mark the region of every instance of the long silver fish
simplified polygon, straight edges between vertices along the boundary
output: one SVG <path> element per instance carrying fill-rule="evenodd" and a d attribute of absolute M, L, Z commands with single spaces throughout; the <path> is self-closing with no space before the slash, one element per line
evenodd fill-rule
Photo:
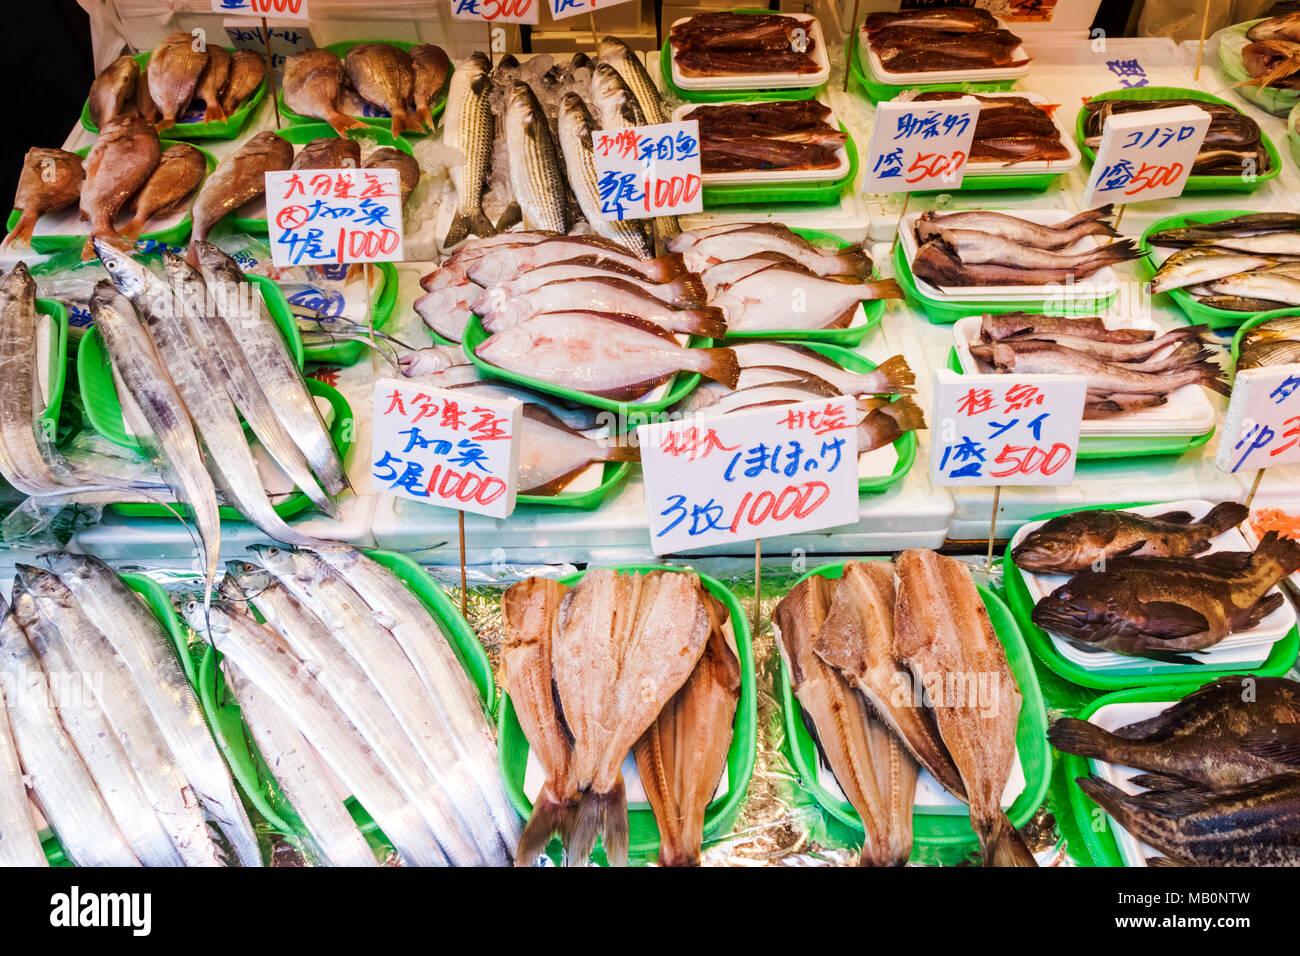
<path fill-rule="evenodd" d="M 201 805 L 127 667 L 105 634 L 92 623 L 69 588 L 56 576 L 46 569 L 18 564 L 15 597 L 20 591 L 32 597 L 42 618 L 52 626 L 40 632 L 39 652 L 43 654 L 57 643 L 62 645 L 62 654 L 84 674 L 97 675 L 92 688 L 149 799 L 153 809 L 186 866 L 224 866 L 223 856 L 210 837 Z"/>
<path fill-rule="evenodd" d="M 463 156 L 462 162 L 451 166 L 450 175 L 458 197 L 456 213 L 442 244 L 444 248 L 449 248 L 463 241 L 471 232 L 482 237 L 493 235 L 495 230 L 483 211 L 482 204 L 493 147 L 493 116 L 490 104 L 491 82 L 487 56 L 476 50 L 466 63 L 452 74 L 444 123 L 443 143 L 460 150 Z"/>
<path fill-rule="evenodd" d="M 181 866 L 183 862 L 162 825 L 93 691 L 93 682 L 98 676 L 83 671 L 75 665 L 51 623 L 39 613 L 36 602 L 18 579 L 15 583 L 12 609 L 47 677 L 57 716 L 96 786 L 126 842 L 140 862 L 146 866 Z"/>
<path fill-rule="evenodd" d="M 27 795 L 19 756 L 15 748 L 7 707 L 4 682 L 0 682 L 0 867 L 21 866 L 39 867 L 48 865 L 36 827 Z M 8 616 L 8 607 L 0 595 L 0 616 Z"/>
<path fill-rule="evenodd" d="M 568 187 L 550 126 L 543 109 L 531 87 L 527 83 L 517 82 L 513 89 L 506 115 L 506 140 L 511 157 L 510 179 L 515 197 L 520 206 L 526 228 L 566 233 L 572 224 L 569 214 Z"/>
<path fill-rule="evenodd" d="M 15 746 L 42 812 L 54 830 L 69 859 L 81 866 L 137 866 L 141 865 L 125 841 L 92 778 L 64 730 L 52 704 L 48 681 L 11 609 L 0 622 L 0 674 L 5 680 L 7 708 Z"/>
<path fill-rule="evenodd" d="M 200 242 L 197 246 L 204 281 L 217 306 L 218 313 L 241 346 L 278 418 L 303 453 L 328 494 L 337 495 L 350 486 L 337 451 L 300 371 L 259 294 L 252 289 L 236 263 L 216 246 Z"/>
<path fill-rule="evenodd" d="M 202 604 L 191 600 L 182 609 L 187 622 L 197 631 L 205 630 L 215 647 L 223 654 L 227 668 L 235 667 L 261 688 L 287 715 L 344 784 L 373 817 L 404 861 L 413 865 L 444 866 L 447 860 L 406 795 L 388 776 L 382 763 L 301 660 L 295 657 L 274 634 L 245 615 L 218 601 L 206 615 Z"/>
<path fill-rule="evenodd" d="M 214 818 L 243 866 L 261 866 L 259 843 L 197 700 L 167 635 L 156 617 L 116 573 L 99 559 L 86 555 L 59 553 L 44 556 L 46 563 L 78 599 L 89 619 L 107 635 L 130 671 L 182 769 L 210 816 Z"/>
<path fill-rule="evenodd" d="M 185 405 L 131 303 L 107 280 L 100 281 L 90 299 L 90 311 L 112 359 L 112 364 L 138 405 L 152 433 L 136 435 L 149 458 L 161 463 L 160 471 L 178 499 L 189 506 L 199 532 L 205 578 L 209 591 L 215 581 L 220 551 L 221 529 L 215 488 L 207 469 Z"/>

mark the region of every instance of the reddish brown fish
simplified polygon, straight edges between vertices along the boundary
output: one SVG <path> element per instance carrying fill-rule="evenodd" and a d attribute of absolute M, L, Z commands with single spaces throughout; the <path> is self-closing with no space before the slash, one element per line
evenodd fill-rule
<path fill-rule="evenodd" d="M 121 248 L 130 247 L 113 225 L 117 215 L 131 197 L 142 188 L 159 164 L 161 149 L 156 131 L 151 123 L 136 116 L 122 116 L 108 122 L 85 160 L 86 179 L 81 191 L 80 208 L 83 218 L 90 219 L 91 231 L 83 250 L 83 260 L 94 258 L 93 239 L 99 238 Z"/>
<path fill-rule="evenodd" d="M 169 214 L 185 201 L 198 187 L 207 171 L 206 159 L 198 149 L 186 143 L 177 143 L 168 147 L 162 154 L 158 165 L 141 190 L 132 201 L 134 209 L 133 218 L 120 230 L 125 239 L 134 239 L 142 233 L 151 219 Z"/>
<path fill-rule="evenodd" d="M 196 85 L 195 97 L 203 101 L 205 105 L 204 122 L 224 122 L 228 117 L 220 95 L 229 83 L 232 64 L 232 57 L 230 52 L 219 46 L 209 46 L 207 50 L 207 61 Z"/>
<path fill-rule="evenodd" d="M 206 45 L 198 36 L 178 30 L 167 36 L 152 53 L 147 64 L 146 75 L 150 97 L 161 113 L 157 126 L 160 131 L 172 127 L 194 98 L 197 85 L 209 59 Z"/>
<path fill-rule="evenodd" d="M 33 148 L 26 153 L 15 196 L 14 207 L 22 213 L 14 229 L 6 239 L 5 244 L 17 248 L 29 245 L 36 223 L 44 214 L 72 205 L 80 197 L 85 174 L 81 157 L 61 149 Z"/>
<path fill-rule="evenodd" d="M 228 116 L 234 113 L 266 78 L 266 62 L 262 55 L 250 50 L 235 50 L 232 54 L 228 81 L 221 98 L 221 107 Z"/>

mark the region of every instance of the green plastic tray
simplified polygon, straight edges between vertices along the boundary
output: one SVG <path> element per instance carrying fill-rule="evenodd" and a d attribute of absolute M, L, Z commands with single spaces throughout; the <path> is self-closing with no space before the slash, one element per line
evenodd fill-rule
<path fill-rule="evenodd" d="M 879 82 L 871 78 L 863 67 L 858 46 L 859 29 L 855 25 L 848 43 L 846 54 L 851 77 L 870 102 L 875 103 L 893 99 L 906 90 L 916 90 L 924 92 L 953 91 L 968 93 L 986 93 L 1010 90 L 1015 87 L 1016 79 L 996 81 L 965 83 L 944 83 L 903 86 Z M 995 188 L 1017 188 L 1008 186 Z"/>
<path fill-rule="evenodd" d="M 183 246 L 189 239 L 192 223 L 191 214 L 188 208 L 185 215 L 179 222 L 169 228 L 144 232 L 138 237 L 138 241 L 159 243 L 174 246 Z M 60 235 L 33 235 L 30 246 L 34 252 L 46 254 L 65 249 L 82 247 L 90 235 L 88 223 L 84 233 Z M 204 177 L 187 200 L 191 205 L 207 178 L 216 168 L 217 160 L 211 153 L 196 146 L 205 159 L 207 169 Z M 22 215 L 16 208 L 11 210 L 6 226 L 11 233 Z M 88 146 L 75 151 L 76 155 L 84 158 L 92 148 Z M 162 140 L 162 149 L 166 149 L 172 143 Z"/>
<path fill-rule="evenodd" d="M 1273 315 L 1282 310 L 1274 310 L 1268 313 L 1257 313 L 1227 310 L 1204 305 L 1185 289 L 1179 288 L 1152 297 L 1157 303 L 1164 297 L 1171 299 L 1194 324 L 1204 323 L 1215 329 L 1236 327 L 1261 314 Z M 1147 279 L 1151 278 L 1159 268 L 1155 251 L 1149 240 L 1150 236 L 1163 230 L 1199 224 L 1212 223 L 1237 216 L 1252 214 L 1259 210 L 1219 210 L 1211 212 L 1173 215 L 1159 219 L 1145 230 L 1139 242 L 1139 249 L 1143 256 L 1138 262 L 1143 264 L 1142 269 Z"/>
<path fill-rule="evenodd" d="M 1199 436 L 1150 436 L 1132 437 L 1080 436 L 1077 454 L 1079 460 L 1129 458 L 1159 455 L 1179 455 L 1203 447 L 1214 435 L 1215 428 Z M 948 368 L 957 374 L 965 374 L 955 347 L 949 353 Z"/>
<path fill-rule="evenodd" d="M 1220 34 L 1218 57 L 1222 74 L 1228 86 L 1244 99 L 1275 115 L 1286 115 L 1300 100 L 1300 91 L 1274 88 L 1266 88 L 1249 85 L 1236 85 L 1251 78 L 1242 61 L 1241 50 L 1247 41 L 1244 34 L 1262 19 L 1256 19 L 1233 25 Z"/>
<path fill-rule="evenodd" d="M 477 315 L 472 315 L 466 329 L 462 345 L 466 354 L 485 377 L 500 379 L 573 402 L 600 408 L 625 416 L 641 413 L 660 412 L 684 398 L 700 383 L 699 374 L 677 373 L 663 397 L 650 402 L 621 402 L 553 384 L 531 377 L 502 369 L 479 358 L 475 351 L 489 336 Z M 712 346 L 712 339 L 691 337 L 690 347 L 704 348 Z"/>
<path fill-rule="evenodd" d="M 1109 815 L 1098 812 L 1099 808 L 1083 792 L 1076 782 L 1077 778 L 1091 775 L 1090 760 L 1077 755 L 1060 753 L 1068 788 L 1069 800 L 1078 828 L 1090 856 L 1097 866 L 1122 867 L 1126 865 L 1115 840 Z M 1085 707 L 1078 715 L 1079 719 L 1087 720 L 1103 707 L 1109 704 L 1158 701 L 1173 703 L 1198 689 L 1202 683 L 1184 683 L 1155 688 L 1136 688 L 1114 692 L 1097 698 Z M 1104 828 L 1099 830 L 1093 825 L 1096 820 L 1103 821 Z"/>
<path fill-rule="evenodd" d="M 325 45 L 323 49 L 332 52 L 342 60 L 350 49 L 364 43 L 380 42 L 407 51 L 420 44 L 409 41 L 387 40 L 358 40 L 337 42 Z M 310 124 L 320 124 L 319 120 L 296 113 L 286 105 L 282 89 L 277 93 L 277 104 L 280 114 L 293 125 Z M 447 106 L 447 97 L 451 76 L 455 69 L 454 65 L 440 92 L 440 97 L 431 109 L 432 118 L 436 127 Z M 391 118 L 387 116 L 356 117 L 370 126 L 391 132 Z M 400 135 L 407 137 L 414 138 L 427 136 L 427 133 L 407 130 Z"/>
<path fill-rule="evenodd" d="M 1214 679 L 1221 676 L 1243 673 L 1259 676 L 1279 676 L 1286 673 L 1295 662 L 1300 651 L 1300 633 L 1294 627 L 1290 633 L 1274 644 L 1266 660 L 1260 667 L 1246 670 L 1238 666 L 1217 669 L 1201 665 L 1185 665 L 1181 670 L 1150 674 L 1115 674 L 1091 671 L 1077 665 L 1058 654 L 1049 635 L 1032 622 L 1031 616 L 1034 606 L 1021 572 L 1011 559 L 1009 542 L 1003 561 L 1003 579 L 1007 602 L 1018 622 L 1026 643 L 1034 655 L 1043 666 L 1065 680 L 1082 687 L 1105 690 L 1118 690 L 1130 688 L 1164 688 L 1185 684 L 1190 679 Z M 1047 514 L 1033 520 L 1042 520 L 1083 510 L 1120 509 L 1134 505 L 1072 508 Z"/>
<path fill-rule="evenodd" d="M 741 691 L 734 720 L 732 741 L 727 760 L 728 790 L 724 797 L 709 803 L 704 820 L 704 839 L 706 843 L 729 825 L 746 794 L 755 764 L 757 744 L 757 716 L 755 668 L 747 615 L 737 598 L 719 580 L 695 571 L 707 590 L 726 606 L 733 629 L 741 672 Z M 524 819 L 531 815 L 532 805 L 523 789 L 529 746 L 509 697 L 503 692 L 498 720 L 499 764 L 508 795 Z M 659 850 L 659 834 L 652 810 L 648 806 L 634 805 L 629 808 L 630 853 L 633 858 L 653 858 Z M 691 570 L 668 565 L 628 565 L 615 568 L 622 573 Z M 584 577 L 584 571 L 560 579 L 560 583 L 573 587 Z M 597 853 L 598 861 L 605 862 L 602 850 Z"/>
<path fill-rule="evenodd" d="M 191 678 L 210 723 L 219 728 L 218 740 L 245 796 L 277 832 L 300 838 L 307 834 L 256 747 L 242 719 L 241 710 L 229 690 L 219 666 L 221 654 L 204 641 L 196 640 L 192 654 L 198 661 Z M 420 601 L 448 637 L 459 661 L 472 679 L 483 700 L 486 714 L 494 716 L 497 704 L 491 666 L 479 641 L 443 590 L 408 556 L 384 551 L 363 552 L 395 574 Z M 392 851 L 391 844 L 356 800 L 349 798 L 345 804 L 370 844 L 384 855 Z M 172 614 L 174 622 L 187 637 L 191 632 Z"/>
<path fill-rule="evenodd" d="M 969 315 L 984 313 L 999 314 L 1022 311 L 1064 315 L 1092 315 L 1105 310 L 1114 300 L 1117 293 L 1098 298 L 1084 299 L 1068 307 L 1050 306 L 1046 300 L 1009 302 L 940 302 L 921 294 L 907 261 L 902 241 L 897 244 L 894 255 L 896 278 L 903 290 L 906 301 L 914 308 L 924 312 L 931 324 L 952 324 Z"/>
<path fill-rule="evenodd" d="M 630 473 L 632 465 L 628 462 L 606 462 L 603 468 L 601 482 L 595 488 L 582 492 L 570 492 L 562 491 L 553 496 L 521 494 L 517 495 L 517 504 L 522 505 L 568 508 L 578 510 L 595 510 L 610 492 L 624 482 Z"/>
<path fill-rule="evenodd" d="M 843 190 L 852 187 L 858 172 L 859 156 L 855 141 L 842 122 L 840 126 L 847 136 L 845 145 L 850 167 L 843 176 L 833 180 L 791 183 L 753 184 L 732 184 L 703 186 L 702 197 L 705 208 L 739 204 L 784 203 L 830 204 L 838 201 Z"/>
<path fill-rule="evenodd" d="M 399 281 L 394 263 L 380 262 L 372 264 L 378 270 L 379 278 L 376 291 L 372 293 L 372 303 L 374 328 L 378 331 L 386 331 L 394 314 L 399 291 Z M 355 341 L 344 341 L 329 345 L 302 345 L 305 361 L 343 366 L 355 365 L 370 349 L 368 343 Z M 290 310 L 293 304 L 289 303 Z"/>
<path fill-rule="evenodd" d="M 1270 138 L 1261 129 L 1261 141 L 1269 160 L 1269 168 L 1248 181 L 1239 175 L 1189 175 L 1183 193 L 1210 191 L 1253 192 L 1280 174 L 1281 158 Z M 1199 90 L 1175 87 L 1149 86 L 1108 91 L 1089 97 L 1095 100 L 1154 100 L 1176 98 L 1190 99 L 1237 108 L 1227 101 Z M 1087 111 L 1081 107 L 1076 119 L 1076 136 L 1079 147 L 1090 166 L 1096 160 L 1096 150 L 1084 144 L 1084 122 Z"/>
<path fill-rule="evenodd" d="M 665 38 L 661 47 L 660 66 L 663 83 L 667 91 L 681 101 L 699 103 L 736 101 L 773 100 L 795 101 L 813 99 L 825 87 L 825 83 L 815 87 L 767 90 L 684 90 L 675 83 L 672 76 L 672 60 L 671 43 L 668 34 L 671 23 L 665 22 Z M 733 13 L 761 15 L 777 12 L 767 8 L 745 8 L 732 9 Z"/>
<path fill-rule="evenodd" d="M 999 640 L 1003 643 L 1009 664 L 1023 698 L 1017 729 L 1017 743 L 1026 786 L 1006 813 L 1017 828 L 1025 825 L 1043 802 L 1050 782 L 1052 758 L 1046 739 L 1046 711 L 1030 655 L 1012 614 L 997 596 L 981 585 L 978 589 Z M 818 761 L 816 744 L 804 723 L 802 711 L 791 685 L 787 666 L 782 656 L 778 678 L 778 693 L 783 705 L 788 748 L 802 785 L 833 818 L 861 834 L 861 820 L 849 803 L 831 794 L 818 781 Z M 926 863 L 955 863 L 978 848 L 978 840 L 964 808 L 925 811 L 918 807 L 914 812 L 912 861 Z M 813 569 L 799 581 L 814 576 L 839 579 L 847 562 L 834 562 Z"/>
<path fill-rule="evenodd" d="M 1230 347 L 1233 369 L 1233 375 L 1239 358 L 1240 349 L 1246 333 L 1250 329 L 1272 319 L 1292 315 L 1300 315 L 1300 308 L 1288 308 L 1267 312 L 1257 313 L 1250 319 L 1241 325 L 1234 334 Z"/>
<path fill-rule="evenodd" d="M 50 366 L 48 372 L 48 401 L 45 409 L 39 417 L 47 435 L 56 436 L 67 373 L 68 313 L 66 306 L 61 301 L 45 298 L 36 298 L 36 310 L 38 314 L 50 317 L 54 325 L 50 341 Z"/>
<path fill-rule="evenodd" d="M 160 133 L 160 138 L 173 140 L 199 138 L 229 140 L 238 138 L 250 118 L 256 111 L 265 97 L 268 86 L 266 77 L 225 122 L 206 122 L 178 123 Z M 94 134 L 99 132 L 91 116 L 88 98 L 83 104 L 80 121 L 83 127 Z M 133 56 L 140 66 L 142 81 L 152 51 L 148 51 Z M 227 51 L 233 53 L 235 48 L 226 47 Z"/>
<path fill-rule="evenodd" d="M 320 138 L 332 138 L 338 136 L 327 123 L 312 120 L 300 125 L 295 125 L 275 130 L 276 135 L 295 145 L 304 145 Z M 404 138 L 394 138 L 388 129 L 372 125 L 369 129 L 354 129 L 348 131 L 348 138 L 373 140 L 380 146 L 393 147 L 413 156 L 413 149 Z M 241 217 L 232 212 L 222 218 L 236 228 L 248 234 L 259 235 L 268 235 L 269 231 L 266 218 Z"/>

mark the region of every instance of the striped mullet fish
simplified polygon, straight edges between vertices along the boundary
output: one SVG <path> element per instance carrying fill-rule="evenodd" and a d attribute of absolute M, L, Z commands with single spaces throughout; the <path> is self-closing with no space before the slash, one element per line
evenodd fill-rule
<path fill-rule="evenodd" d="M 442 243 L 444 250 L 461 243 L 472 233 L 481 237 L 492 236 L 496 230 L 483 211 L 483 196 L 487 187 L 488 173 L 493 151 L 494 119 L 490 103 L 491 91 L 490 65 L 485 54 L 476 50 L 464 65 L 454 71 L 450 82 L 443 137 L 444 144 L 461 151 L 463 160 L 451 167 L 450 174 L 458 199 L 455 216 Z"/>

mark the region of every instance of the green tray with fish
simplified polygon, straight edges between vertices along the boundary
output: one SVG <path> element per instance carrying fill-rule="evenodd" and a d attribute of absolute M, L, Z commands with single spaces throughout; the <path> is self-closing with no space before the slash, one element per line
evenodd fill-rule
<path fill-rule="evenodd" d="M 225 121 L 180 122 L 159 134 L 161 139 L 186 140 L 193 138 L 231 140 L 239 138 L 250 117 L 256 112 L 266 95 L 269 82 L 264 75 L 262 82 Z M 83 104 L 80 120 L 82 127 L 92 133 L 98 133 L 98 129 L 91 116 L 88 97 Z M 140 79 L 145 81 L 145 73 L 151 50 L 133 56 L 141 70 Z M 234 48 L 226 47 L 227 52 L 234 53 Z"/>
<path fill-rule="evenodd" d="M 185 199 L 186 213 L 176 224 L 164 229 L 145 231 L 138 237 L 138 241 L 175 246 L 184 246 L 190 237 L 192 220 L 189 208 L 209 175 L 216 169 L 217 159 L 205 149 L 195 146 L 204 157 L 206 164 L 206 174 L 194 191 Z M 34 252 L 48 254 L 65 249 L 82 247 L 90 235 L 89 224 L 85 223 L 83 232 L 64 234 L 34 234 L 31 239 L 31 247 Z M 12 210 L 5 226 L 11 233 L 21 217 L 20 211 L 16 208 Z M 90 146 L 76 150 L 75 154 L 84 158 L 89 154 Z M 162 142 L 162 146 L 165 150 L 172 143 Z"/>
<path fill-rule="evenodd" d="M 539 495 L 517 494 L 517 504 L 542 507 L 561 508 L 590 511 L 595 510 L 612 491 L 626 481 L 631 471 L 632 464 L 627 462 L 605 462 L 603 468 L 600 483 L 594 488 L 579 492 L 562 491 L 552 496 Z"/>
<path fill-rule="evenodd" d="M 333 53 L 342 60 L 353 47 L 366 43 L 383 43 L 408 52 L 421 43 L 411 41 L 386 40 L 354 40 L 328 44 L 321 48 Z M 292 125 L 313 124 L 321 124 L 320 120 L 298 114 L 286 105 L 283 89 L 277 92 L 277 105 L 281 116 L 288 120 Z M 438 94 L 438 98 L 431 108 L 431 114 L 436 127 L 446 108 L 451 77 L 455 70 L 454 65 Z M 391 132 L 391 117 L 387 114 L 380 115 L 364 115 L 356 117 L 372 128 L 383 129 Z M 408 130 L 403 132 L 401 136 L 411 138 L 424 137 L 429 133 Z"/>
<path fill-rule="evenodd" d="M 904 86 L 880 82 L 872 78 L 869 69 L 864 69 L 859 48 L 860 30 L 855 28 L 849 40 L 846 53 L 850 76 L 872 104 L 893 99 L 904 91 L 937 92 L 987 93 L 1011 90 L 1015 87 L 1016 79 L 969 83 L 942 83 Z M 984 188 L 1038 188 L 1034 187 L 1017 187 L 1011 185 Z"/>
<path fill-rule="evenodd" d="M 1284 115 L 1300 102 L 1300 90 L 1283 89 L 1250 85 L 1246 82 L 1252 78 L 1243 61 L 1242 50 L 1250 42 L 1246 36 L 1247 31 L 1260 22 L 1262 18 L 1236 24 L 1219 33 L 1218 60 L 1223 77 L 1229 87 L 1244 99 L 1275 115 Z"/>
<path fill-rule="evenodd" d="M 1026 786 L 1006 811 L 1016 828 L 1024 826 L 1043 803 L 1051 780 L 1052 754 L 1046 740 L 1046 710 L 1029 650 L 1011 612 L 991 590 L 977 586 L 996 634 L 1006 650 L 1008 663 L 1023 698 L 1017 729 L 1017 746 Z M 777 694 L 782 703 L 788 750 L 803 786 L 830 816 L 856 833 L 862 833 L 860 818 L 850 804 L 819 784 L 817 743 L 807 729 L 801 708 L 794 694 L 784 656 L 780 655 Z M 941 807 L 914 807 L 912 862 L 954 864 L 978 850 L 978 841 L 964 804 Z M 839 580 L 847 562 L 834 562 L 813 569 L 798 580 L 816 576 Z"/>
<path fill-rule="evenodd" d="M 1240 356 L 1240 350 L 1246 334 L 1249 330 L 1270 320 L 1283 317 L 1300 315 L 1300 308 L 1285 308 L 1269 312 L 1257 313 L 1237 329 L 1230 345 L 1230 352 L 1233 367 L 1232 371 L 1235 375 L 1235 368 Z M 1300 330 L 1296 333 L 1300 337 Z"/>
<path fill-rule="evenodd" d="M 301 839 L 306 832 L 251 737 L 219 666 L 221 655 L 212 646 L 196 637 L 186 674 L 198 690 L 200 700 L 209 722 L 219 730 L 217 737 L 237 782 L 251 804 L 276 831 Z M 486 713 L 494 717 L 497 704 L 490 663 L 481 644 L 442 589 L 409 557 L 391 552 L 366 550 L 362 552 L 393 572 L 424 606 L 443 631 L 483 699 Z M 357 801 L 349 797 L 344 803 L 369 843 L 384 857 L 393 852 L 391 844 Z M 173 613 L 174 625 L 188 635 L 192 633 Z M 187 646 L 183 637 L 178 647 Z"/>
<path fill-rule="evenodd" d="M 1089 776 L 1092 772 L 1089 760 L 1076 754 L 1060 753 L 1067 783 L 1070 804 L 1087 850 L 1095 866 L 1104 867 L 1125 867 L 1125 863 L 1113 834 L 1113 821 L 1093 803 L 1076 783 L 1077 778 Z M 1111 704 L 1157 702 L 1174 703 L 1198 689 L 1205 682 L 1194 682 L 1151 688 L 1135 688 L 1113 692 L 1096 698 L 1077 714 L 1079 719 L 1088 720 L 1100 709 Z M 1102 821 L 1102 827 L 1098 828 L 1098 821 Z"/>
<path fill-rule="evenodd" d="M 1259 676 L 1279 676 L 1287 672 L 1296 661 L 1300 650 L 1300 634 L 1295 627 L 1285 636 L 1273 644 L 1265 662 L 1257 668 L 1243 669 L 1238 664 L 1223 668 L 1213 668 L 1200 664 L 1187 665 L 1181 670 L 1150 674 L 1091 671 L 1068 660 L 1058 653 L 1050 636 L 1033 622 L 1031 616 L 1035 605 L 1020 570 L 1011 558 L 1011 547 L 1009 542 L 1002 564 L 1006 600 L 1018 622 L 1026 643 L 1039 662 L 1056 675 L 1077 686 L 1101 690 L 1119 690 L 1138 687 L 1148 689 L 1183 684 L 1191 677 L 1211 679 L 1230 674 L 1247 673 Z M 1040 516 L 1036 521 L 1085 510 L 1120 509 L 1137 506 L 1136 504 L 1089 506 L 1062 510 Z"/>
<path fill-rule="evenodd" d="M 395 307 L 399 292 L 399 281 L 394 263 L 380 262 L 372 264 L 378 273 L 377 285 L 372 292 L 373 328 L 380 333 L 386 331 L 395 313 Z M 350 366 L 357 363 L 369 350 L 369 343 L 358 341 L 342 341 L 332 344 L 302 344 L 305 361 L 343 366 Z M 300 335 L 309 330 L 309 326 L 315 323 L 314 319 L 305 317 L 298 320 L 300 324 Z M 291 311 L 301 304 L 291 298 L 285 299 Z"/>
<path fill-rule="evenodd" d="M 465 331 L 462 346 L 467 356 L 485 377 L 496 378 L 578 404 L 596 407 L 625 416 L 641 413 L 660 412 L 684 398 L 699 384 L 701 376 L 697 373 L 678 372 L 671 380 L 664 395 L 652 401 L 622 402 L 553 384 L 492 365 L 477 356 L 476 349 L 490 337 L 477 315 L 472 315 Z M 692 335 L 688 348 L 710 348 L 713 343 L 711 339 Z"/>
<path fill-rule="evenodd" d="M 320 138 L 332 138 L 338 136 L 328 124 L 312 120 L 304 124 L 285 127 L 274 131 L 276 135 L 295 145 L 304 145 Z M 392 136 L 390 130 L 375 126 L 365 129 L 348 130 L 348 138 L 356 140 L 372 140 L 379 146 L 393 147 L 413 156 L 413 149 L 405 138 Z M 242 217 L 233 212 L 222 218 L 238 229 L 250 235 L 269 235 L 267 220 L 263 217 Z"/>
<path fill-rule="evenodd" d="M 1079 297 L 1078 301 L 1062 304 L 1049 300 L 1007 302 L 967 301 L 941 302 L 926 296 L 919 290 L 907 259 L 903 244 L 899 242 L 894 251 L 895 275 L 904 292 L 905 299 L 912 307 L 925 313 L 931 324 L 950 325 L 971 314 L 985 313 L 998 314 L 1025 311 L 1056 315 L 1092 315 L 1101 313 L 1115 300 L 1117 293 L 1099 297 Z"/>
<path fill-rule="evenodd" d="M 47 382 L 48 400 L 38 419 L 46 435 L 57 436 L 63 396 L 67 378 L 68 310 L 62 302 L 47 298 L 36 298 L 36 314 L 47 316 L 51 321 Z"/>
<path fill-rule="evenodd" d="M 1217 211 L 1173 215 L 1156 220 L 1143 233 L 1138 245 L 1143 257 L 1138 260 L 1140 273 L 1147 279 L 1153 277 L 1161 266 L 1149 237 L 1160 231 L 1216 222 L 1233 217 L 1256 214 L 1256 210 L 1215 210 Z M 1231 310 L 1204 305 L 1185 289 L 1179 288 L 1152 297 L 1157 302 L 1167 295 L 1195 325 L 1203 323 L 1215 329 L 1236 327 L 1263 313 Z"/>
<path fill-rule="evenodd" d="M 1268 158 L 1268 169 L 1257 173 L 1249 179 L 1241 175 L 1189 175 L 1183 193 L 1210 191 L 1226 191 L 1248 193 L 1258 190 L 1263 184 L 1276 178 L 1280 173 L 1282 160 L 1272 140 L 1261 130 L 1261 144 Z M 1150 86 L 1146 87 L 1112 90 L 1091 96 L 1090 100 L 1130 100 L 1189 99 L 1222 105 L 1241 112 L 1236 106 L 1225 100 L 1199 90 L 1177 87 Z M 1090 167 L 1096 158 L 1096 149 L 1085 144 L 1084 124 L 1087 111 L 1082 106 L 1076 118 L 1076 140 Z"/>
<path fill-rule="evenodd" d="M 783 203 L 832 204 L 838 201 L 843 190 L 852 187 L 858 172 L 859 156 L 856 143 L 842 121 L 839 128 L 846 133 L 845 148 L 849 165 L 847 172 L 837 179 L 820 181 L 761 184 L 757 183 L 730 184 L 702 186 L 702 199 L 705 209 L 740 204 Z M 761 177 L 762 173 L 757 171 L 756 176 Z"/>
<path fill-rule="evenodd" d="M 1207 444 L 1216 432 L 1213 428 L 1200 436 L 1136 436 L 1132 437 L 1080 436 L 1077 454 L 1079 460 L 1104 460 L 1153 456 L 1166 456 L 1181 455 L 1200 448 Z M 948 368 L 957 374 L 966 374 L 954 347 L 949 354 Z"/>
<path fill-rule="evenodd" d="M 704 844 L 722 834 L 734 818 L 747 793 L 757 755 L 757 696 L 754 661 L 748 617 L 739 600 L 723 583 L 708 575 L 695 571 L 704 587 L 727 608 L 734 635 L 741 673 L 741 689 L 733 725 L 733 736 L 727 759 L 726 777 L 728 784 L 726 795 L 710 802 L 704 817 Z M 502 693 L 498 717 L 498 741 L 500 770 L 510 800 L 526 820 L 532 812 L 532 802 L 523 790 L 529 746 L 508 694 Z M 659 834 L 652 810 L 645 804 L 629 805 L 630 856 L 635 860 L 654 859 L 659 849 Z M 655 571 L 684 572 L 693 570 L 672 565 L 619 565 L 614 569 L 625 574 Z M 575 586 L 585 576 L 584 571 L 558 579 L 562 585 Z M 605 863 L 604 849 L 598 849 L 593 858 Z M 549 850 L 558 859 L 559 845 L 554 840 Z"/>

